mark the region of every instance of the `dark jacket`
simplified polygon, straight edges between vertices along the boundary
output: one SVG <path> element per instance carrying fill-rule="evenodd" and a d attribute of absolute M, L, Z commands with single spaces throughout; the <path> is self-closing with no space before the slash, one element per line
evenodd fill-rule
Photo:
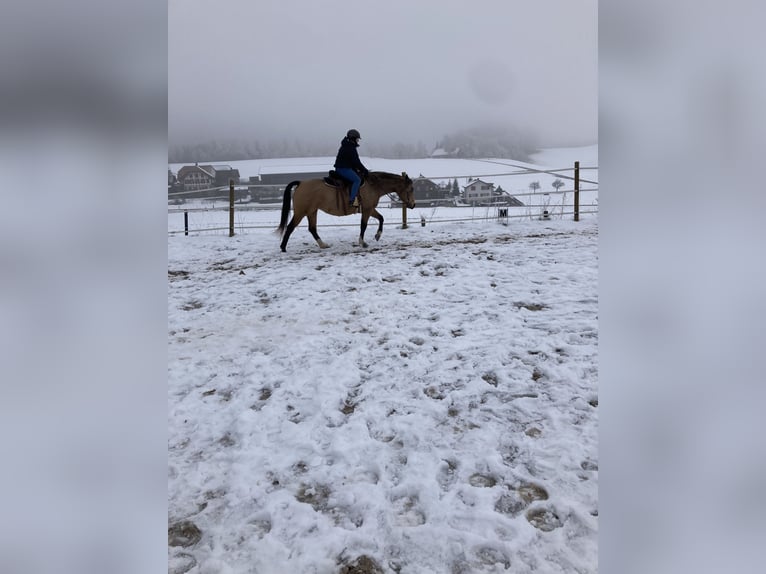
<path fill-rule="evenodd" d="M 369 172 L 361 162 L 357 150 L 357 144 L 347 137 L 342 140 L 334 165 L 335 168 L 349 168 L 353 169 L 364 176 Z"/>

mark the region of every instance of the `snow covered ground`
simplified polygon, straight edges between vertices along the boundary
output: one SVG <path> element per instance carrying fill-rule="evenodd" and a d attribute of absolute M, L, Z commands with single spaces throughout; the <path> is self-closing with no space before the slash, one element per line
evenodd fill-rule
<path fill-rule="evenodd" d="M 598 520 L 597 219 L 511 220 L 506 227 L 493 218 L 420 226 L 412 214 L 408 230 L 390 224 L 388 218 L 381 240 L 365 250 L 355 245 L 357 229 L 318 225 L 330 249 L 319 250 L 303 224 L 293 235 L 286 254 L 279 251 L 279 239 L 266 226 L 235 234 L 168 236 L 169 571 L 199 573 L 351 573 L 596 572 Z"/>

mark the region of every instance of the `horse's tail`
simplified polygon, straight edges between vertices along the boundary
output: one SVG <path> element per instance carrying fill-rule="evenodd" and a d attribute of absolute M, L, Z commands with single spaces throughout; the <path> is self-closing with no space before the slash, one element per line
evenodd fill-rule
<path fill-rule="evenodd" d="M 283 200 L 280 223 L 277 230 L 281 235 L 285 230 L 290 209 L 291 198 L 291 194 L 292 188 L 301 182 L 296 180 L 288 184 L 285 189 L 284 193 Z"/>

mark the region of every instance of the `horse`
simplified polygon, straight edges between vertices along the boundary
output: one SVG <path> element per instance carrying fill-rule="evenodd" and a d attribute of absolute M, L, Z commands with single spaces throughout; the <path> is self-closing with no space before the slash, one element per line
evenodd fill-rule
<path fill-rule="evenodd" d="M 294 181 L 285 186 L 280 223 L 276 231 L 282 236 L 281 251 L 285 252 L 287 243 L 292 233 L 304 217 L 308 218 L 308 228 L 320 248 L 328 248 L 328 244 L 324 243 L 317 233 L 317 214 L 319 210 L 334 216 L 344 216 L 356 213 L 356 209 L 348 205 L 347 187 L 343 189 L 330 185 L 320 178 L 302 181 Z M 415 206 L 413 183 L 405 171 L 400 175 L 384 172 L 369 172 L 358 193 L 361 205 L 361 226 L 358 245 L 365 248 L 369 245 L 363 240 L 369 217 L 375 217 L 379 223 L 377 232 L 374 237 L 377 242 L 382 234 L 384 218 L 376 209 L 381 196 L 396 193 L 404 204 L 412 210 Z M 291 193 L 294 186 L 298 186 L 292 196 L 293 216 L 288 225 L 287 220 L 290 209 Z"/>

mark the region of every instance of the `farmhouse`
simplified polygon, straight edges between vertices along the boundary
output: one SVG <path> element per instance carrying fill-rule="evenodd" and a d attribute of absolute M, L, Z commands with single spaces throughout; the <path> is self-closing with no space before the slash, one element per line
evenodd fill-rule
<path fill-rule="evenodd" d="M 524 204 L 516 198 L 511 196 L 499 187 L 496 190 L 494 184 L 486 182 L 480 179 L 473 179 L 469 178 L 467 185 L 463 188 L 462 197 L 463 203 L 471 205 L 496 205 L 523 206 Z"/>
<path fill-rule="evenodd" d="M 456 204 L 456 199 L 452 194 L 452 187 L 447 183 L 440 185 L 431 180 L 426 178 L 422 174 L 418 177 L 413 179 L 413 190 L 416 203 L 421 206 L 437 206 L 441 205 L 452 206 Z M 391 207 L 401 207 L 401 202 L 398 197 L 391 200 Z"/>
<path fill-rule="evenodd" d="M 493 197 L 494 184 L 486 182 L 480 179 L 469 179 L 468 183 L 463 190 L 463 202 L 470 204 L 480 204 L 490 202 Z"/>
<path fill-rule="evenodd" d="M 230 181 L 233 180 L 235 184 L 239 184 L 239 171 L 228 165 L 202 165 L 197 164 L 180 167 L 176 177 L 178 182 L 184 191 L 200 191 L 199 197 L 207 196 L 214 192 L 205 193 L 212 188 L 228 186 Z"/>

